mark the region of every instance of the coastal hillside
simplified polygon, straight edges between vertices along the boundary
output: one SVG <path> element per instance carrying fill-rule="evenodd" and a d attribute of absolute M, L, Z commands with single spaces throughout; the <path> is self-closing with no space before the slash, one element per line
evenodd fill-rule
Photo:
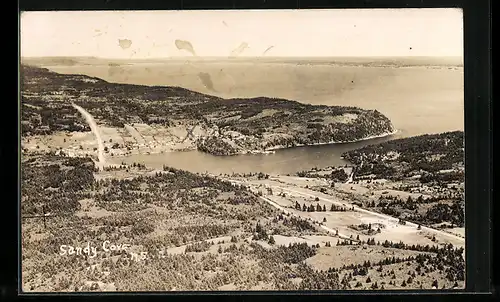
<path fill-rule="evenodd" d="M 463 228 L 465 223 L 464 210 L 465 206 L 464 185 L 465 178 L 464 159 L 464 132 L 459 131 L 428 135 L 424 135 L 394 140 L 349 151 L 343 154 L 344 158 L 350 161 L 354 166 L 335 167 L 298 172 L 297 176 L 323 179 L 327 179 L 332 183 L 331 188 L 321 190 L 325 192 L 348 192 L 358 205 L 368 209 L 407 221 L 436 228 L 456 231 L 455 227 Z"/>
<path fill-rule="evenodd" d="M 59 156 L 52 152 L 25 152 L 22 157 L 21 203 L 23 263 L 22 288 L 25 292 L 145 291 L 254 290 L 422 289 L 463 287 L 464 273 L 463 249 L 412 233 L 404 235 L 419 240 L 406 243 L 397 240 L 397 228 L 376 224 L 382 230 L 377 233 L 336 224 L 356 223 L 359 212 L 351 211 L 340 212 L 332 206 L 327 212 L 323 201 L 322 210 L 308 217 L 300 210 L 294 210 L 292 205 L 298 201 L 316 205 L 315 199 L 289 195 L 289 202 L 278 189 L 273 193 L 271 187 L 255 192 L 251 185 L 257 181 L 273 181 L 269 175 L 248 176 L 249 187 L 220 178 L 165 167 L 161 170 L 152 170 L 140 164 L 126 165 L 98 172 L 90 158 Z M 283 205 L 290 203 L 283 212 L 275 207 L 276 201 Z M 334 236 L 325 225 L 340 230 Z M 338 219 L 339 213 L 348 219 Z M 351 202 L 343 200 L 349 207 Z"/>
<path fill-rule="evenodd" d="M 111 171 L 97 172 L 90 158 L 68 157 L 39 152 L 23 154 L 22 201 L 23 291 L 126 291 L 266 289 L 335 289 L 346 288 L 340 284 L 338 272 L 318 270 L 302 261 L 319 253 L 319 244 L 278 244 L 290 236 L 321 235 L 317 227 L 308 221 L 284 215 L 244 187 L 210 177 L 166 167 L 161 171 L 153 171 L 141 165 L 124 166 Z M 41 218 L 45 214 L 48 218 L 45 223 Z"/>
<path fill-rule="evenodd" d="M 33 137 L 56 134 L 60 132 L 86 132 L 91 130 L 76 110 L 71 105 L 71 101 L 82 107 L 90 113 L 101 127 L 112 128 L 116 132 L 133 130 L 135 141 L 116 145 L 117 137 L 112 144 L 117 151 L 127 152 L 144 145 L 152 149 L 164 151 L 170 149 L 197 149 L 215 155 L 234 155 L 296 146 L 336 142 L 356 141 L 370 137 L 386 135 L 394 131 L 391 121 L 380 112 L 352 107 L 310 105 L 288 100 L 262 97 L 246 99 L 224 99 L 199 93 L 178 87 L 147 86 L 109 83 L 101 79 L 80 75 L 63 75 L 39 67 L 21 66 L 21 124 L 23 137 Z M 169 136 L 173 138 L 167 142 L 159 142 L 158 138 Z M 141 132 L 143 128 L 148 128 L 148 134 Z M 146 137 L 154 137 L 150 141 Z"/>
<path fill-rule="evenodd" d="M 366 146 L 360 149 L 352 150 L 343 154 L 344 158 L 360 167 L 356 172 L 357 176 L 373 174 L 380 178 L 393 178 L 398 179 L 411 176 L 418 177 L 423 182 L 429 182 L 433 180 L 444 180 L 451 177 L 457 179 L 462 179 L 464 176 L 463 172 L 464 164 L 464 131 L 457 131 L 437 134 L 425 135 L 393 140 L 379 144 Z"/>

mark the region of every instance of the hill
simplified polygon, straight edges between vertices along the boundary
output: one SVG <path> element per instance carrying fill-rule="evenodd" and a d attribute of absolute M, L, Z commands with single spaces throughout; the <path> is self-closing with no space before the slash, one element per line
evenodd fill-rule
<path fill-rule="evenodd" d="M 366 146 L 360 149 L 349 151 L 343 154 L 343 158 L 361 167 L 355 174 L 360 175 L 374 174 L 378 177 L 383 178 L 391 178 L 406 177 L 418 174 L 423 174 L 423 181 L 429 181 L 440 178 L 440 172 L 450 172 L 446 170 L 464 167 L 464 131 L 456 131 L 437 134 L 417 136 L 413 137 L 393 140 L 375 145 Z"/>

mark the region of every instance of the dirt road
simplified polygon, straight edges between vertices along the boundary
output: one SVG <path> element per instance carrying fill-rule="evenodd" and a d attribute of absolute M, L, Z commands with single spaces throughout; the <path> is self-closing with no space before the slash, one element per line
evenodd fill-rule
<path fill-rule="evenodd" d="M 384 224 L 398 226 L 401 228 L 412 228 L 417 229 L 418 225 L 414 223 L 408 222 L 404 225 L 399 226 L 399 219 L 391 216 L 367 210 L 343 201 L 334 200 L 331 196 L 318 192 L 295 186 L 291 188 L 287 186 L 266 184 L 266 186 L 273 189 L 282 190 L 282 191 L 298 195 L 316 198 L 323 201 L 340 206 L 347 206 L 354 207 L 354 211 L 356 211 L 374 217 L 381 219 Z M 441 238 L 445 237 L 455 245 L 462 245 L 465 243 L 465 239 L 456 235 L 439 230 L 424 226 L 421 226 L 421 230 L 429 233 Z M 236 184 L 249 185 L 254 192 L 258 191 L 259 184 L 255 184 L 247 182 L 234 180 L 229 180 Z M 268 198 L 262 196 L 262 198 L 275 207 L 283 211 L 288 212 L 282 207 Z M 321 227 L 326 230 L 335 233 L 336 230 L 334 230 L 322 225 Z M 303 218 L 300 214 L 293 214 L 296 216 Z M 340 236 L 349 239 L 347 235 Z"/>
<path fill-rule="evenodd" d="M 334 204 L 341 204 L 341 203 L 322 196 L 323 194 L 319 192 L 313 192 L 316 194 L 312 194 L 305 192 L 301 192 L 296 189 L 291 189 L 278 186 L 274 186 L 285 191 L 292 192 L 300 195 L 312 197 Z M 381 218 L 389 222 L 398 223 L 399 219 L 388 215 L 367 210 L 353 205 L 355 211 L 361 212 Z M 465 239 L 456 235 L 439 230 L 424 226 L 421 226 L 421 229 L 429 232 L 437 234 L 457 240 L 465 242 Z M 410 222 L 406 222 L 406 226 L 411 226 L 417 228 L 418 226 L 417 224 Z"/>
<path fill-rule="evenodd" d="M 76 109 L 82 114 L 89 125 L 97 141 L 98 147 L 98 151 L 99 167 L 101 171 L 106 162 L 104 154 L 104 146 L 103 141 L 100 134 L 99 129 L 96 123 L 91 114 L 81 107 L 73 103 L 72 102 L 72 106 Z"/>

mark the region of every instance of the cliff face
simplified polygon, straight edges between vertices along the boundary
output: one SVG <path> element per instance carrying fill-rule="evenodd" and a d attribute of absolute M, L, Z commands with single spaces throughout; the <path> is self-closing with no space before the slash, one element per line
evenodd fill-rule
<path fill-rule="evenodd" d="M 22 135 L 47 134 L 57 131 L 89 131 L 88 126 L 71 106 L 71 101 L 85 108 L 101 124 L 109 127 L 120 128 L 127 124 L 138 123 L 165 127 L 184 126 L 187 130 L 195 124 L 211 130 L 193 140 L 194 147 L 202 151 L 216 155 L 231 155 L 304 145 L 353 141 L 391 133 L 394 129 L 389 119 L 379 112 L 352 107 L 328 106 L 315 106 L 288 100 L 261 97 L 248 99 L 224 99 L 195 92 L 180 87 L 163 87 L 120 84 L 109 83 L 101 79 L 78 75 L 62 75 L 40 68 L 23 66 L 21 70 Z"/>

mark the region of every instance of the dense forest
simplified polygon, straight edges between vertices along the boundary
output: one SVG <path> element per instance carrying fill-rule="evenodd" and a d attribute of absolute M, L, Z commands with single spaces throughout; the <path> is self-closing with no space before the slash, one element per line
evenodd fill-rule
<path fill-rule="evenodd" d="M 465 223 L 464 210 L 465 203 L 463 198 L 439 198 L 435 197 L 425 198 L 420 197 L 413 199 L 410 197 L 403 199 L 393 196 L 380 196 L 378 201 L 367 202 L 365 206 L 379 211 L 385 214 L 405 219 L 405 220 L 424 225 L 432 225 L 447 222 L 456 227 L 464 227 Z"/>
<path fill-rule="evenodd" d="M 379 144 L 366 146 L 362 148 L 346 152 L 342 156 L 359 167 L 355 170 L 357 177 L 374 173 L 375 178 L 382 178 L 391 179 L 411 176 L 413 172 L 422 174 L 421 181 L 423 182 L 455 180 L 459 180 L 464 177 L 463 171 L 454 171 L 444 174 L 438 173 L 442 170 L 447 170 L 464 166 L 464 131 L 456 131 L 430 135 L 425 135 L 393 140 Z"/>
<path fill-rule="evenodd" d="M 95 182 L 94 175 L 95 168 L 93 161 L 89 158 L 68 158 L 49 153 L 50 154 L 31 157 L 22 163 L 21 180 L 21 194 L 23 198 L 21 205 L 21 214 L 33 215 L 42 214 L 42 206 L 45 206 L 45 211 L 57 214 L 72 214 L 80 208 L 79 199 L 83 198 L 82 192 L 93 187 Z"/>
<path fill-rule="evenodd" d="M 318 170 L 313 168 L 309 171 L 300 171 L 295 174 L 300 177 L 315 178 L 324 178 L 330 180 L 334 182 L 345 182 L 349 177 L 349 175 L 345 172 L 344 168 L 340 167 L 341 168 L 334 168 L 328 173 L 322 173 L 320 174 Z"/>

